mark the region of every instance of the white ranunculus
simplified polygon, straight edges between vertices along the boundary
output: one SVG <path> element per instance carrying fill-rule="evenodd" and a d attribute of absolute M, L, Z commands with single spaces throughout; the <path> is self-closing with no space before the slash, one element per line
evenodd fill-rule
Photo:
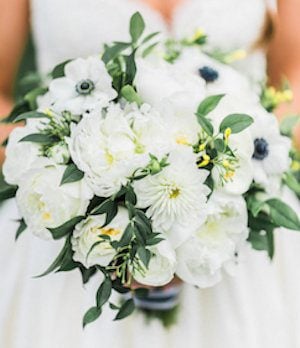
<path fill-rule="evenodd" d="M 176 268 L 176 256 L 174 250 L 171 246 L 170 243 L 165 240 L 156 245 L 156 246 L 150 248 L 152 255 L 148 268 L 142 273 L 136 270 L 133 276 L 135 280 L 144 285 L 157 287 L 158 286 L 163 286 L 169 283 L 173 279 Z"/>
<path fill-rule="evenodd" d="M 132 170 L 130 161 L 135 153 L 134 135 L 121 109 L 117 105 L 110 107 L 105 117 L 98 113 L 92 113 L 89 117 L 83 118 L 79 124 L 72 129 L 69 147 L 72 159 L 81 170 L 86 173 L 86 177 L 88 182 L 96 194 L 100 196 L 107 197 L 115 193 L 120 189 L 121 185 L 127 183 L 127 177 L 131 174 Z"/>
<path fill-rule="evenodd" d="M 28 135 L 37 131 L 27 126 L 25 127 L 16 128 L 11 132 L 6 149 L 6 159 L 3 165 L 3 171 L 4 177 L 6 182 L 13 185 L 18 185 L 24 176 L 30 169 L 35 168 L 42 167 L 49 163 L 49 159 L 40 156 L 40 147 L 37 143 L 29 142 L 18 142 L 23 138 Z"/>
<path fill-rule="evenodd" d="M 67 166 L 48 166 L 44 168 L 32 169 L 23 177 L 16 195 L 18 207 L 29 229 L 36 235 L 46 239 L 52 236 L 46 228 L 54 228 L 63 224 L 74 217 L 85 214 L 89 202 L 92 197 L 92 193 L 84 180 L 72 183 L 60 185 L 63 174 Z"/>
<path fill-rule="evenodd" d="M 54 79 L 49 86 L 49 90 L 54 103 L 63 104 L 65 109 L 77 115 L 82 114 L 88 110 L 93 110 L 97 105 L 107 106 L 109 101 L 113 100 L 117 95 L 116 91 L 112 88 L 112 80 L 106 69 L 104 64 L 100 58 L 93 56 L 86 59 L 78 58 L 65 65 L 65 76 L 60 78 Z"/>
<path fill-rule="evenodd" d="M 283 173 L 289 169 L 290 163 L 289 152 L 291 147 L 291 143 L 290 139 L 280 134 L 278 122 L 275 116 L 267 112 L 261 108 L 254 111 L 255 115 L 255 121 L 250 130 L 254 147 L 253 157 L 252 161 L 254 168 L 254 180 L 258 183 L 263 185 L 267 188 L 277 177 L 279 180 Z"/>
<path fill-rule="evenodd" d="M 245 97 L 249 99 L 250 98 L 257 102 L 259 99 L 257 94 L 253 92 L 253 88 L 247 78 L 229 66 L 221 63 L 211 58 L 207 55 L 201 52 L 198 47 L 191 47 L 183 50 L 183 52 L 175 63 L 175 65 L 183 69 L 186 69 L 200 79 L 206 80 L 206 90 L 208 95 L 221 94 L 226 94 Z"/>
<path fill-rule="evenodd" d="M 237 195 L 245 193 L 249 188 L 253 180 L 253 169 L 252 158 L 254 147 L 253 142 L 249 128 L 239 133 L 231 135 L 229 139 L 229 146 L 234 152 L 238 161 L 236 169 L 232 178 L 223 185 L 220 179 L 220 175 L 218 169 L 214 167 L 212 174 L 218 188 L 225 190 L 228 194 L 237 194 Z M 216 134 L 222 121 L 228 115 L 237 113 L 242 114 L 247 114 L 254 118 L 252 103 L 245 102 L 240 98 L 238 99 L 232 96 L 225 96 L 218 105 L 208 116 L 211 119 L 215 129 Z"/>
<path fill-rule="evenodd" d="M 141 60 L 137 60 L 137 73 L 135 79 L 135 84 L 139 94 L 145 102 L 155 106 L 164 100 L 169 98 L 178 93 L 184 93 L 188 96 L 190 104 L 194 105 L 202 100 L 205 95 L 205 86 L 203 81 L 187 71 L 187 70 L 178 68 L 168 63 L 161 60 L 139 59 Z"/>
<path fill-rule="evenodd" d="M 72 242 L 72 247 L 75 252 L 73 258 L 74 260 L 83 264 L 87 268 L 95 265 L 99 265 L 105 267 L 111 262 L 116 254 L 116 250 L 111 246 L 109 242 L 100 237 L 103 235 L 109 236 L 112 240 L 119 240 L 122 236 L 125 229 L 129 222 L 128 213 L 125 208 L 119 208 L 118 213 L 111 223 L 104 227 L 102 227 L 105 222 L 105 215 L 100 215 L 90 216 L 78 224 L 77 224 L 73 233 Z M 101 241 L 103 241 L 96 245 L 94 244 Z M 92 250 L 93 245 L 95 245 Z"/>
<path fill-rule="evenodd" d="M 147 215 L 153 220 L 154 229 L 160 232 L 165 232 L 168 236 L 174 248 L 177 247 L 191 235 L 193 227 L 204 221 L 206 212 L 206 200 L 210 190 L 204 183 L 209 173 L 205 170 L 198 169 L 196 162 L 196 158 L 191 149 L 187 148 L 180 151 L 172 152 L 169 157 L 168 162 L 171 164 L 165 168 L 159 173 L 155 175 L 147 177 L 134 183 L 134 187 L 138 200 L 137 207 L 147 209 Z"/>
<path fill-rule="evenodd" d="M 231 271 L 230 266 L 236 262 L 236 256 L 245 243 L 248 235 L 247 220 L 247 210 L 245 201 L 241 196 L 225 195 L 221 193 L 214 193 L 211 197 L 208 204 L 208 216 L 204 224 L 198 227 L 192 237 L 176 250 L 178 264 L 176 273 L 183 281 L 202 288 L 213 286 L 221 280 L 222 272 L 227 270 Z"/>

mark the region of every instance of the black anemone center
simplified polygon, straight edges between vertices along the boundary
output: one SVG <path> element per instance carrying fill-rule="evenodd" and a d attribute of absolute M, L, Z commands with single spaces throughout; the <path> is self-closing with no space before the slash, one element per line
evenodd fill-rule
<path fill-rule="evenodd" d="M 207 82 L 212 82 L 216 81 L 219 77 L 219 72 L 214 69 L 210 67 L 206 66 L 204 66 L 198 70 L 201 77 Z"/>
<path fill-rule="evenodd" d="M 261 138 L 257 138 L 254 142 L 254 149 L 253 158 L 257 159 L 258 160 L 262 160 L 268 156 L 269 152 L 269 145 L 267 141 L 265 139 Z"/>
<path fill-rule="evenodd" d="M 91 93 L 94 90 L 95 86 L 93 82 L 89 79 L 85 79 L 77 83 L 75 88 L 77 93 L 83 95 L 87 95 Z"/>

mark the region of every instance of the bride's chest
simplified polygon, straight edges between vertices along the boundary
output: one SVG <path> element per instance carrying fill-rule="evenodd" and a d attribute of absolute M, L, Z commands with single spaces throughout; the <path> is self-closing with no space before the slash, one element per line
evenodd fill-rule
<path fill-rule="evenodd" d="M 71 56 L 77 56 L 90 54 L 100 50 L 103 43 L 115 40 L 126 40 L 128 36 L 128 24 L 130 16 L 137 10 L 141 12 L 147 23 L 148 31 L 162 31 L 177 36 L 183 36 L 190 35 L 199 27 L 203 28 L 208 35 L 212 45 L 222 49 L 230 49 L 243 48 L 252 44 L 259 36 L 264 22 L 266 10 L 265 0 L 191 0 L 181 1 L 182 5 L 178 6 L 174 13 L 171 27 L 167 28 L 161 16 L 156 12 L 146 5 L 144 1 L 134 0 L 31 0 L 32 12 L 32 26 L 39 56 L 48 54 L 48 60 L 51 65 L 58 61 Z"/>

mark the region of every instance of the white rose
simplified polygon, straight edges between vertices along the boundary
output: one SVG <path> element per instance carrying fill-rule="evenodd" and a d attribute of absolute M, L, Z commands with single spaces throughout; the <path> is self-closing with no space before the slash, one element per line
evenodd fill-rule
<path fill-rule="evenodd" d="M 107 106 L 109 102 L 114 99 L 117 95 L 116 91 L 112 87 L 112 79 L 108 73 L 105 66 L 100 57 L 88 57 L 87 59 L 79 58 L 72 61 L 65 66 L 65 76 L 60 78 L 55 79 L 50 83 L 49 88 L 50 94 L 54 102 L 65 106 L 65 109 L 77 115 L 83 113 L 88 110 L 93 110 L 97 105 Z"/>
<path fill-rule="evenodd" d="M 222 272 L 227 270 L 231 271 L 230 266 L 236 262 L 236 256 L 245 243 L 248 236 L 246 203 L 242 197 L 225 195 L 220 193 L 214 193 L 211 197 L 208 204 L 208 217 L 205 223 L 198 228 L 191 238 L 176 250 L 178 266 L 176 272 L 179 277 L 186 282 L 202 288 L 213 286 L 221 280 Z"/>
<path fill-rule="evenodd" d="M 100 215 L 90 216 L 86 219 L 78 224 L 75 228 L 72 239 L 72 247 L 75 253 L 74 254 L 73 259 L 83 264 L 87 268 L 95 265 L 99 265 L 105 267 L 111 262 L 116 254 L 116 250 L 111 246 L 109 242 L 104 240 L 101 235 L 111 236 L 111 240 L 119 240 L 122 236 L 125 229 L 129 222 L 128 213 L 125 208 L 119 208 L 118 213 L 111 223 L 104 227 L 102 227 L 105 222 L 105 215 Z M 95 245 L 95 243 L 102 241 L 99 245 Z M 91 251 L 94 244 L 95 246 Z"/>
<path fill-rule="evenodd" d="M 136 271 L 133 275 L 134 279 L 140 283 L 144 285 L 151 286 L 163 286 L 169 283 L 173 279 L 176 268 L 176 256 L 174 251 L 169 243 L 165 240 L 150 249 L 152 256 L 147 270 L 145 268 L 143 273 Z"/>
<path fill-rule="evenodd" d="M 88 206 L 89 202 L 92 197 L 92 193 L 84 180 L 72 183 L 60 185 L 63 174 L 66 168 L 65 166 L 48 166 L 48 167 L 37 169 L 33 169 L 26 174 L 21 182 L 16 196 L 19 209 L 29 229 L 35 234 L 43 238 L 50 238 L 51 235 L 47 228 L 54 228 L 59 226 L 71 219 L 77 216 L 84 215 Z"/>
<path fill-rule="evenodd" d="M 40 156 L 40 147 L 38 144 L 31 142 L 18 142 L 23 138 L 28 135 L 37 132 L 29 126 L 14 129 L 11 133 L 8 142 L 6 149 L 6 159 L 3 165 L 3 172 L 6 182 L 13 185 L 18 185 L 20 181 L 23 177 L 30 169 L 35 168 L 42 167 L 49 163 L 49 159 Z"/>

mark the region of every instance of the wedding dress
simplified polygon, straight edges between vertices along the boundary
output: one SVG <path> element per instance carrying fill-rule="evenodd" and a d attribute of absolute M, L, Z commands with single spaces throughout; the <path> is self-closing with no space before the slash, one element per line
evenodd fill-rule
<path fill-rule="evenodd" d="M 300 264 L 300 234 L 283 230 L 277 231 L 277 254 L 272 264 L 264 252 L 249 251 L 235 278 L 225 277 L 219 285 L 212 289 L 198 290 L 190 286 L 184 286 L 178 324 L 169 330 L 164 329 L 160 322 L 154 320 L 146 324 L 142 314 L 136 314 L 124 321 L 112 322 L 114 313 L 107 309 L 99 320 L 89 326 L 83 331 L 81 325 L 82 316 L 93 303 L 98 279 L 94 278 L 88 286 L 82 288 L 80 276 L 77 272 L 53 274 L 39 279 L 32 278 L 47 267 L 60 250 L 61 242 L 45 242 L 28 233 L 22 235 L 16 244 L 14 240 L 14 233 L 18 216 L 15 202 L 11 200 L 0 208 L 0 348 L 127 348 L 148 347 L 165 348 L 169 347 L 202 348 L 300 348 L 300 302 L 299 298 L 300 286 L 298 272 Z M 31 0 L 33 32 L 36 46 L 38 67 L 42 73 L 47 73 L 56 63 L 78 56 L 85 56 L 99 51 L 104 42 L 115 40 L 127 40 L 128 19 L 137 9 L 144 15 L 149 32 L 160 30 L 165 35 L 183 36 L 192 34 L 197 27 L 202 27 L 209 36 L 211 47 L 225 50 L 250 49 L 260 35 L 266 15 L 266 4 L 264 0 L 194 0 L 186 1 L 176 9 L 171 26 L 166 26 L 162 18 L 140 1 L 116 0 Z M 262 51 L 256 51 L 244 66 L 261 76 L 265 73 L 265 58 Z M 295 199 L 294 208 L 299 203 Z"/>

